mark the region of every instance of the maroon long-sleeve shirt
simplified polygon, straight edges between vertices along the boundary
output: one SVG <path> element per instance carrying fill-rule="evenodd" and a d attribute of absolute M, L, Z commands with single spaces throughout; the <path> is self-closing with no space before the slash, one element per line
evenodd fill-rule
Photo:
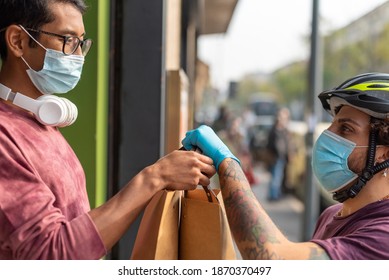
<path fill-rule="evenodd" d="M 73 151 L 57 128 L 44 126 L 38 123 L 32 115 L 25 111 L 0 101 L 0 259 L 98 259 L 106 254 L 106 250 L 95 226 L 88 213 L 90 208 L 86 190 L 85 176 L 81 165 Z"/>

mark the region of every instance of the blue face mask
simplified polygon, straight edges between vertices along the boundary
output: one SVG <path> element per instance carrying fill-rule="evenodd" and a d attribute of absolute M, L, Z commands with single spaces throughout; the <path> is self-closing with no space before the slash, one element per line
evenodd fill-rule
<path fill-rule="evenodd" d="M 23 57 L 21 57 L 29 69 L 26 70 L 35 87 L 44 94 L 62 93 L 66 93 L 71 90 L 76 86 L 80 79 L 84 62 L 84 56 L 80 55 L 66 55 L 62 52 L 46 48 L 43 46 L 36 40 L 25 30 L 24 30 L 36 43 L 46 50 L 43 68 L 38 71 L 33 70 L 25 60 Z"/>
<path fill-rule="evenodd" d="M 320 183 L 327 191 L 332 192 L 339 190 L 357 178 L 359 176 L 350 170 L 347 163 L 349 156 L 356 147 L 367 147 L 365 146 L 358 146 L 353 142 L 346 139 L 326 129 L 317 140 L 313 148 L 312 165 L 314 174 Z"/>

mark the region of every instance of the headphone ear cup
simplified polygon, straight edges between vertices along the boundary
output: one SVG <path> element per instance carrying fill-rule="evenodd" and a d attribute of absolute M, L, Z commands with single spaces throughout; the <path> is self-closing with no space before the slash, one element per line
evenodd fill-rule
<path fill-rule="evenodd" d="M 66 105 L 58 97 L 50 95 L 42 95 L 36 99 L 41 102 L 37 111 L 36 117 L 42 124 L 52 126 L 59 126 L 60 123 L 62 123 L 65 117 Z"/>
<path fill-rule="evenodd" d="M 78 114 L 78 110 L 75 104 L 73 103 L 69 100 L 64 98 L 60 98 L 64 103 L 67 109 L 65 119 L 61 127 L 68 126 L 74 123 L 77 118 Z"/>
<path fill-rule="evenodd" d="M 76 120 L 78 113 L 77 107 L 70 101 L 64 98 L 59 97 L 52 95 L 41 95 L 37 100 L 41 102 L 37 112 L 36 117 L 42 124 L 52 126 L 64 127 L 72 124 Z"/>

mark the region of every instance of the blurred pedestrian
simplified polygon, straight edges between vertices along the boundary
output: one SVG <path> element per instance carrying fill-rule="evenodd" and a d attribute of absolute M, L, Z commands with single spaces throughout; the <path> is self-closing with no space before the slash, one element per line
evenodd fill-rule
<path fill-rule="evenodd" d="M 242 129 L 243 130 L 244 138 L 245 145 L 249 148 L 250 144 L 250 141 L 252 137 L 252 129 L 254 125 L 256 120 L 256 116 L 250 106 L 246 106 L 242 114 L 241 130 Z"/>
<path fill-rule="evenodd" d="M 215 121 L 213 122 L 212 127 L 215 132 L 219 132 L 219 131 L 227 129 L 227 126 L 230 120 L 231 115 L 226 105 L 225 106 L 224 104 L 220 106 L 218 111 L 218 115 Z"/>
<path fill-rule="evenodd" d="M 238 116 L 239 117 L 232 117 L 229 122 L 225 130 L 220 130 L 217 134 L 233 153 L 238 156 L 241 162 L 242 169 L 250 185 L 253 185 L 257 183 L 257 180 L 254 173 L 252 157 L 251 156 L 247 142 L 245 140 L 245 131 L 242 125 L 243 118 Z"/>
<path fill-rule="evenodd" d="M 281 197 L 282 193 L 282 185 L 285 181 L 286 173 L 286 168 L 289 158 L 289 143 L 290 139 L 289 135 L 288 126 L 290 114 L 288 108 L 281 108 L 278 112 L 276 117 L 275 122 L 269 133 L 268 138 L 268 142 L 267 146 L 268 154 L 271 159 L 269 168 L 271 175 L 271 179 L 268 186 L 268 201 L 276 201 Z"/>

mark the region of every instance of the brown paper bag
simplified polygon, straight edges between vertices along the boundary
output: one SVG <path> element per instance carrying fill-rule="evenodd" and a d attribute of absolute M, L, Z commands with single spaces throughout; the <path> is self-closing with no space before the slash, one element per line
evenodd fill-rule
<path fill-rule="evenodd" d="M 216 260 L 229 259 L 236 259 L 234 244 L 225 212 L 224 206 L 220 190 L 213 190 L 211 202 L 209 202 L 209 197 L 203 189 L 196 189 L 196 190 L 184 192 L 184 195 L 181 200 L 180 238 L 179 247 L 179 259 L 187 260 L 210 259 Z"/>
<path fill-rule="evenodd" d="M 179 216 L 179 210 L 180 198 L 182 195 L 182 191 L 160 191 L 151 199 L 144 212 L 139 228 L 131 256 L 131 259 L 138 260 L 174 260 L 178 258 L 178 238 Z"/>

